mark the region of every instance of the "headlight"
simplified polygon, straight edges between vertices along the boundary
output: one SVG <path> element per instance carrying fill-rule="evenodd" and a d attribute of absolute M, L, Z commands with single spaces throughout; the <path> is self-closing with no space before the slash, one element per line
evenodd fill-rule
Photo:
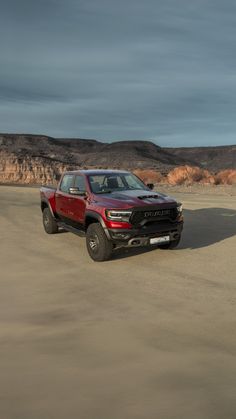
<path fill-rule="evenodd" d="M 183 205 L 182 204 L 178 204 L 177 209 L 178 213 L 181 214 L 183 210 Z"/>
<path fill-rule="evenodd" d="M 124 210 L 106 210 L 106 216 L 108 220 L 117 221 L 129 222 L 129 219 L 132 213 L 132 211 Z"/>

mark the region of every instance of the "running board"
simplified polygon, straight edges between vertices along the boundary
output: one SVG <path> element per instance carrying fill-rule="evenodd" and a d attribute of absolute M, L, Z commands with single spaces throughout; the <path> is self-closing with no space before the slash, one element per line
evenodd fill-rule
<path fill-rule="evenodd" d="M 76 228 L 62 222 L 59 222 L 58 225 L 58 227 L 60 227 L 66 230 L 67 231 L 77 235 L 81 237 L 85 237 L 86 234 L 85 233 L 83 230 L 80 230 Z"/>

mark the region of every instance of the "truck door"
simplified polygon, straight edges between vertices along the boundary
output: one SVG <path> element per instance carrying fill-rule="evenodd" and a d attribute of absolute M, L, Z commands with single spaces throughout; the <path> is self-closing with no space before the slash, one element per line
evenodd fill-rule
<path fill-rule="evenodd" d="M 65 220 L 71 218 L 70 210 L 70 206 L 72 195 L 69 194 L 69 188 L 73 186 L 74 179 L 74 175 L 70 174 L 65 174 L 62 179 L 58 189 L 57 190 L 55 195 L 56 205 L 56 210 L 61 219 Z"/>
<path fill-rule="evenodd" d="M 70 195 L 71 199 L 70 204 L 70 209 L 71 213 L 70 218 L 78 223 L 82 224 L 84 223 L 84 219 L 86 207 L 86 204 L 87 196 L 74 195 Z M 85 177 L 82 175 L 76 175 L 75 178 L 74 183 L 74 187 L 79 189 L 82 192 L 86 192 L 86 188 Z"/>

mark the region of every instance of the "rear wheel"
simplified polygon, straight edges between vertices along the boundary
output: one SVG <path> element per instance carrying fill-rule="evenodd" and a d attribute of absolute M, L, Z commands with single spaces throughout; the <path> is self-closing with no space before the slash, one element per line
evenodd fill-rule
<path fill-rule="evenodd" d="M 43 211 L 43 225 L 45 230 L 47 234 L 54 234 L 58 232 L 58 227 L 57 223 L 51 213 L 50 209 L 47 206 Z"/>
<path fill-rule="evenodd" d="M 86 233 L 86 239 L 87 249 L 90 256 L 94 261 L 103 261 L 107 260 L 111 257 L 113 246 L 111 241 L 109 241 L 100 223 L 93 223 L 89 225 L 89 226 Z"/>
<path fill-rule="evenodd" d="M 160 248 L 165 250 L 166 248 L 167 250 L 170 249 L 168 250 L 174 249 L 179 245 L 181 238 L 180 236 L 177 240 L 170 241 L 170 242 L 159 246 Z"/>

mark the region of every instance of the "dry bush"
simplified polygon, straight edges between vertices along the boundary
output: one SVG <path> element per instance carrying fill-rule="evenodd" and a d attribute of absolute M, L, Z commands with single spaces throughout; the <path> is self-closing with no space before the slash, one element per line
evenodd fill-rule
<path fill-rule="evenodd" d="M 134 175 L 135 174 L 145 183 L 152 183 L 154 184 L 159 183 L 163 180 L 163 176 L 158 172 L 154 170 L 144 170 L 138 169 L 134 171 Z"/>
<path fill-rule="evenodd" d="M 209 184 L 214 184 L 215 180 L 208 170 L 205 170 L 198 167 L 196 167 L 186 166 L 188 165 L 184 166 L 178 167 L 170 171 L 168 175 L 167 176 L 168 183 L 172 185 L 181 185 L 183 184 L 190 185 L 194 183 Z"/>
<path fill-rule="evenodd" d="M 202 169 L 198 167 L 192 167 L 187 165 L 183 166 L 177 167 L 170 171 L 166 177 L 159 172 L 154 170 L 142 169 L 138 169 L 133 172 L 146 183 L 167 183 L 171 185 L 191 185 L 195 183 L 202 184 L 229 185 L 236 184 L 236 170 L 227 170 L 221 171 L 215 175 L 211 174 L 208 170 Z"/>
<path fill-rule="evenodd" d="M 219 172 L 219 173 L 215 175 L 215 184 L 219 185 L 221 184 L 225 185 L 229 185 L 236 184 L 236 170 L 232 170 L 228 169 L 229 170 L 224 170 Z"/>

